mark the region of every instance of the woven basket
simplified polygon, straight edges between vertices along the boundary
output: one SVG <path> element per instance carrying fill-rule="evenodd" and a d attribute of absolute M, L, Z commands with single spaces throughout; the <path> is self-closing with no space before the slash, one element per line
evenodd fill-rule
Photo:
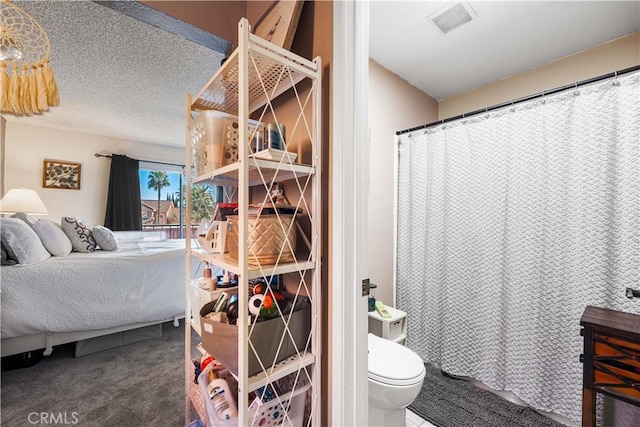
<path fill-rule="evenodd" d="M 278 262 L 282 263 L 294 262 L 294 255 L 291 249 L 296 250 L 296 229 L 292 224 L 295 215 L 288 214 L 272 215 L 263 214 L 259 216 L 255 215 L 248 215 L 248 263 L 253 266 L 262 265 L 272 265 Z M 237 215 L 231 215 L 227 217 L 228 223 L 226 242 L 226 247 L 231 258 L 238 260 L 238 238 L 239 232 Z"/>

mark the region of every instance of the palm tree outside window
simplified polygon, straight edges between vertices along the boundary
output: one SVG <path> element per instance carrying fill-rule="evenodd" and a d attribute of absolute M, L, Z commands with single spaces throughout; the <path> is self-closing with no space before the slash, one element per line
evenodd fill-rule
<path fill-rule="evenodd" d="M 161 217 L 163 213 L 161 209 L 162 189 L 171 185 L 168 175 L 165 171 L 151 171 L 148 177 L 148 189 L 157 190 L 157 208 L 154 222 L 157 224 L 160 224 Z"/>
<path fill-rule="evenodd" d="M 139 169 L 140 183 L 140 193 L 141 203 L 140 210 L 143 230 L 147 232 L 164 232 L 166 237 L 174 239 L 181 238 L 185 236 L 182 211 L 174 199 L 174 194 L 180 191 L 183 181 L 183 167 L 179 165 L 166 165 L 161 169 L 152 163 L 144 162 Z"/>

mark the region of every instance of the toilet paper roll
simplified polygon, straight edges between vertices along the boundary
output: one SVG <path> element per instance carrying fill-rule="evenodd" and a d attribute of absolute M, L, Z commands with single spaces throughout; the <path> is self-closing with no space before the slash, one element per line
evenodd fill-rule
<path fill-rule="evenodd" d="M 249 312 L 254 315 L 259 315 L 261 306 L 264 299 L 264 295 L 258 294 L 252 297 L 249 301 Z"/>

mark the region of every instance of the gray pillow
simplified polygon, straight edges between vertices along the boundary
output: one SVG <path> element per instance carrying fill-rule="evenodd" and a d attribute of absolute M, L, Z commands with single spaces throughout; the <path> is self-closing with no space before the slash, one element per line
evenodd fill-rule
<path fill-rule="evenodd" d="M 34 230 L 22 220 L 17 218 L 0 218 L 0 241 L 7 251 L 9 258 L 14 259 L 20 264 L 30 264 L 43 261 L 50 257 L 50 255 L 45 248 Z"/>
<path fill-rule="evenodd" d="M 32 225 L 32 227 L 49 253 L 54 256 L 67 256 L 73 249 L 72 243 L 60 226 L 51 220 L 44 219 L 40 219 Z"/>
<path fill-rule="evenodd" d="M 71 242 L 74 250 L 79 252 L 88 253 L 95 251 L 97 246 L 91 230 L 81 221 L 72 217 L 62 217 L 61 224 L 62 229 Z"/>
<path fill-rule="evenodd" d="M 116 251 L 119 247 L 117 239 L 114 234 L 111 230 L 105 227 L 101 226 L 95 226 L 92 231 L 93 236 L 98 246 L 102 249 L 106 251 Z"/>
<path fill-rule="evenodd" d="M 1 265 L 13 265 L 17 264 L 17 260 L 11 259 L 6 249 L 5 248 L 4 244 L 0 244 L 1 252 Z"/>
<path fill-rule="evenodd" d="M 11 218 L 17 218 L 22 220 L 28 225 L 33 228 L 33 224 L 37 221 L 37 219 L 24 213 L 16 213 L 12 215 L 11 214 Z"/>

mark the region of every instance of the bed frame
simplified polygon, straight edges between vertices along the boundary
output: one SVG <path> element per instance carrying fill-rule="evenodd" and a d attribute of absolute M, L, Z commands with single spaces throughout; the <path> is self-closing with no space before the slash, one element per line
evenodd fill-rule
<path fill-rule="evenodd" d="M 1 357 L 27 352 L 44 349 L 43 355 L 48 356 L 52 354 L 53 347 L 59 345 L 92 338 L 145 327 L 172 321 L 175 327 L 179 327 L 179 320 L 184 318 L 184 314 L 167 320 L 151 322 L 145 322 L 103 329 L 95 330 L 64 332 L 47 332 L 3 339 L 1 341 Z"/>

